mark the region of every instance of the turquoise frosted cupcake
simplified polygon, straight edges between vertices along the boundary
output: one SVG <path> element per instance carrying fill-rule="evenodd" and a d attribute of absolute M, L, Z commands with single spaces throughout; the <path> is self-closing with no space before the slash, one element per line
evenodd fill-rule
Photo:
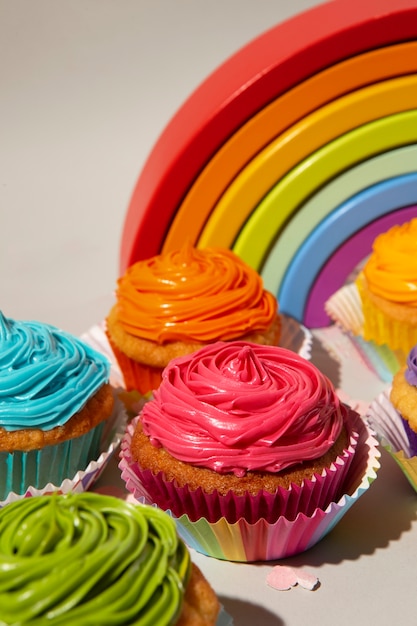
<path fill-rule="evenodd" d="M 29 488 L 42 489 L 49 484 L 57 486 L 67 479 L 73 479 L 78 470 L 85 470 L 91 461 L 99 458 L 104 429 L 115 409 L 113 393 L 109 381 L 110 364 L 105 357 L 77 338 L 52 326 L 34 321 L 17 321 L 6 318 L 0 311 L 0 500 L 4 501 L 10 493 L 24 496 Z"/>

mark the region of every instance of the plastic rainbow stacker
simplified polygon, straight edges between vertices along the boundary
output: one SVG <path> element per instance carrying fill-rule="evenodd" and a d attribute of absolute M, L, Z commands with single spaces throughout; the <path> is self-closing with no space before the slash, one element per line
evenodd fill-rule
<path fill-rule="evenodd" d="M 320 5 L 268 30 L 237 52 L 205 80 L 174 115 L 154 147 L 137 182 L 128 208 L 122 237 L 120 271 L 136 261 L 179 246 L 186 237 L 197 246 L 225 246 L 232 249 L 262 274 L 266 287 L 278 296 L 281 311 L 309 327 L 317 328 L 329 324 L 322 303 L 340 286 L 370 251 L 374 237 L 391 226 L 417 216 L 417 1 L 411 0 L 336 0 Z"/>

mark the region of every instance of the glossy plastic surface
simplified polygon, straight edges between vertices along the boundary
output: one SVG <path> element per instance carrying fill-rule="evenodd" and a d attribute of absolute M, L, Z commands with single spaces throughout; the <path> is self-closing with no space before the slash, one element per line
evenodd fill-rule
<path fill-rule="evenodd" d="M 353 165 L 396 147 L 417 143 L 417 110 L 389 116 L 362 126 L 336 139 L 311 155 L 282 178 L 270 193 L 246 222 L 232 249 L 255 269 L 261 270 L 266 255 L 274 241 L 275 235 L 291 214 L 316 191 L 328 183 L 333 178 Z"/>
<path fill-rule="evenodd" d="M 331 102 L 304 118 L 274 140 L 247 165 L 230 184 L 225 193 L 214 208 L 199 239 L 199 245 L 203 247 L 213 245 L 231 247 L 242 227 L 253 212 L 258 210 L 258 205 L 274 186 L 279 181 L 294 167 L 306 159 L 311 154 L 340 136 L 366 123 L 400 112 L 417 108 L 417 74 L 381 82 L 358 90 Z"/>
<path fill-rule="evenodd" d="M 414 39 L 417 35 L 417 7 L 414 0 L 353 0 L 346 2 L 336 0 L 320 5 L 272 28 L 240 50 L 209 76 L 182 106 L 165 129 L 149 157 L 137 181 L 125 219 L 121 242 L 120 272 L 136 260 L 151 256 L 159 251 L 177 209 L 196 176 L 220 147 L 237 129 L 257 112 L 282 93 L 323 69 L 343 60 L 366 51 Z"/>
<path fill-rule="evenodd" d="M 412 206 L 398 209 L 386 214 L 363 227 L 343 243 L 325 263 L 316 277 L 310 289 L 304 309 L 303 319 L 312 327 L 319 328 L 329 325 L 330 321 L 324 310 L 324 302 L 341 287 L 352 272 L 356 270 L 358 265 L 370 254 L 373 241 L 376 236 L 386 231 L 394 225 L 406 222 L 417 216 L 417 204 Z"/>
<path fill-rule="evenodd" d="M 347 59 L 318 73 L 277 98 L 258 112 L 240 128 L 220 147 L 200 173 L 177 210 L 163 243 L 163 251 L 175 249 L 181 246 L 185 232 L 191 241 L 197 242 L 213 209 L 232 181 L 247 164 L 264 148 L 281 133 L 306 116 L 328 103 L 354 90 L 398 76 L 417 73 L 417 42 L 406 43 L 385 47 Z"/>
<path fill-rule="evenodd" d="M 334 178 L 310 197 L 292 214 L 290 218 L 279 231 L 275 233 L 275 239 L 262 268 L 262 276 L 266 287 L 274 293 L 278 293 L 281 282 L 292 259 L 304 242 L 326 216 L 342 203 L 363 190 L 385 180 L 417 171 L 417 144 L 387 151 L 350 168 Z M 333 270 L 337 275 L 337 266 L 333 266 Z"/>
<path fill-rule="evenodd" d="M 292 316 L 299 321 L 304 319 L 305 306 L 311 289 L 322 267 L 335 254 L 339 247 L 353 235 L 358 232 L 379 217 L 386 215 L 402 207 L 406 207 L 417 204 L 417 173 L 412 173 L 382 182 L 363 191 L 339 206 L 322 221 L 304 242 L 288 267 L 278 293 L 278 298 L 282 312 Z M 349 265 L 348 274 L 343 277 L 341 269 L 337 266 L 338 279 L 341 285 L 362 258 L 344 258 L 343 266 Z M 371 250 L 372 240 L 369 240 L 369 253 Z M 346 249 L 350 255 L 350 248 Z"/>

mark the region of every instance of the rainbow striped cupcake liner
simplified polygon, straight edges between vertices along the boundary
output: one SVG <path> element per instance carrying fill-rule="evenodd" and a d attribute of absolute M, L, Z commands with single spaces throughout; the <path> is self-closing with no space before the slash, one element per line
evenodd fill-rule
<path fill-rule="evenodd" d="M 359 435 L 355 453 L 343 485 L 342 494 L 337 501 L 332 502 L 324 509 L 316 508 L 309 516 L 302 513 L 290 520 L 281 515 L 274 523 L 262 518 L 252 524 L 241 518 L 232 524 L 223 517 L 213 523 L 203 517 L 194 521 L 186 515 L 175 517 L 170 509 L 166 510 L 176 519 L 179 534 L 190 547 L 201 553 L 218 559 L 244 562 L 267 561 L 285 558 L 305 551 L 317 543 L 330 532 L 351 507 L 367 490 L 376 477 L 379 466 L 380 453 L 376 437 L 370 426 L 358 416 L 357 428 Z M 137 465 L 132 459 L 130 453 L 130 444 L 135 422 L 129 424 L 121 444 L 119 468 L 127 489 L 139 502 L 155 505 L 140 479 Z"/>

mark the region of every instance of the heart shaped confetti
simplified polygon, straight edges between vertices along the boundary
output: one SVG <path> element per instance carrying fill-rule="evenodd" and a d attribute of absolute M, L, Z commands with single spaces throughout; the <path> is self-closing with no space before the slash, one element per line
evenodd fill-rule
<path fill-rule="evenodd" d="M 312 591 L 318 587 L 319 581 L 317 577 L 304 570 L 295 570 L 293 567 L 276 565 L 268 574 L 266 580 L 267 584 L 275 589 L 283 591 L 288 590 L 297 585 L 297 584 L 305 589 Z"/>

